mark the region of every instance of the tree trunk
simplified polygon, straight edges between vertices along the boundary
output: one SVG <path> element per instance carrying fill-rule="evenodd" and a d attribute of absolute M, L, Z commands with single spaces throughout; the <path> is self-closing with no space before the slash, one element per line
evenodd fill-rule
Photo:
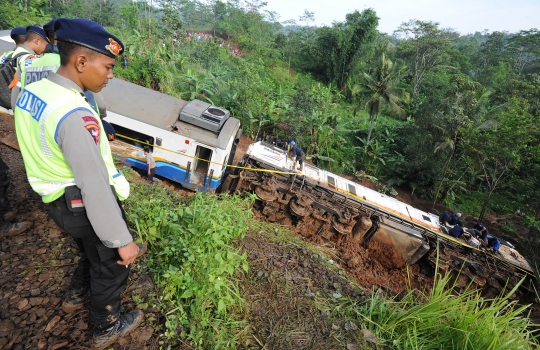
<path fill-rule="evenodd" d="M 484 202 L 482 209 L 479 216 L 479 221 L 482 221 L 487 210 L 488 205 L 491 197 L 494 190 L 495 189 L 491 190 L 490 190 L 486 199 Z"/>
<path fill-rule="evenodd" d="M 375 115 L 371 115 L 370 125 L 367 138 L 366 147 L 369 142 L 371 137 L 371 136 L 375 121 L 377 116 Z"/>
<path fill-rule="evenodd" d="M 455 153 L 455 144 L 448 156 L 443 166 L 443 170 L 441 179 L 437 187 L 436 193 L 433 199 L 432 208 L 433 209 L 434 208 L 443 183 L 446 176 L 447 170 L 454 153 Z"/>

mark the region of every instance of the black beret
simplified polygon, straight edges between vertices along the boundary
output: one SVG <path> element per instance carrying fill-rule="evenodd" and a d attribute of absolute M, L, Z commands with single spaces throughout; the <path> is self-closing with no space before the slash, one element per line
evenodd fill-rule
<path fill-rule="evenodd" d="M 36 26 L 29 26 L 26 28 L 26 32 L 33 32 L 41 36 L 42 38 L 47 40 L 47 36 L 43 28 Z"/>
<path fill-rule="evenodd" d="M 10 36 L 24 36 L 26 33 L 26 28 L 24 27 L 16 27 L 11 30 Z"/>
<path fill-rule="evenodd" d="M 60 18 L 55 21 L 54 27 L 58 41 L 67 42 L 83 46 L 113 58 L 115 58 L 122 54 L 124 50 L 124 45 L 118 38 L 107 31 L 99 24 L 90 20 L 77 18 L 77 19 Z"/>
<path fill-rule="evenodd" d="M 55 19 L 57 18 L 53 19 L 43 26 L 43 28 L 45 32 L 50 32 L 54 31 L 54 25 L 57 19 Z"/>

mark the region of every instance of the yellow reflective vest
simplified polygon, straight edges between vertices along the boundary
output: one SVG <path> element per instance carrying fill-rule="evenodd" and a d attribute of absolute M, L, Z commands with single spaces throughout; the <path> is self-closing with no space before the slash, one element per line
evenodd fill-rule
<path fill-rule="evenodd" d="M 75 185 L 75 181 L 72 171 L 56 141 L 56 133 L 61 120 L 77 109 L 85 109 L 95 117 L 103 131 L 103 126 L 99 117 L 83 98 L 77 90 L 63 87 L 47 79 L 44 79 L 29 85 L 19 94 L 15 108 L 15 123 L 19 145 L 24 162 L 29 183 L 34 191 L 41 195 L 44 202 L 49 203 L 63 195 L 66 187 Z M 102 157 L 106 166 L 109 177 L 109 182 L 114 188 L 119 199 L 124 200 L 129 196 L 129 184 L 122 173 L 118 172 L 114 164 L 108 140 L 100 137 L 99 144 Z"/>

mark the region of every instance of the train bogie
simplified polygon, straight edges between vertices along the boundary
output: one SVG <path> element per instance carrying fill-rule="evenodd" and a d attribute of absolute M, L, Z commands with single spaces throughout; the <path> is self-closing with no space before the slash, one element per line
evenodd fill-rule
<path fill-rule="evenodd" d="M 455 274 L 457 282 L 465 287 L 472 283 L 481 288 L 501 291 L 500 284 L 505 281 L 518 282 L 520 276 L 534 277 L 532 269 L 525 259 L 513 248 L 504 244 L 496 255 L 485 250 L 472 247 L 465 239 L 456 239 L 444 233 L 440 226 L 436 215 L 424 212 L 407 204 L 309 164 L 305 165 L 303 171 L 292 170 L 292 160 L 288 159 L 285 151 L 263 142 L 250 145 L 241 163 L 242 168 L 230 174 L 222 190 L 237 192 L 254 192 L 258 198 L 255 204 L 256 211 L 270 221 L 290 225 L 295 231 L 311 241 L 331 243 L 338 247 L 344 242 L 349 246 L 351 241 L 375 251 L 372 255 L 378 257 L 382 265 L 389 269 L 399 268 L 417 263 L 421 259 Z M 347 265 L 354 265 L 354 257 Z"/>

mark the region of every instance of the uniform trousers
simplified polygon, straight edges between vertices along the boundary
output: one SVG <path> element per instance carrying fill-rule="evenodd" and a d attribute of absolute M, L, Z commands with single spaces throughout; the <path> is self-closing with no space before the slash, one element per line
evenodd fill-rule
<path fill-rule="evenodd" d="M 121 294 L 126 286 L 130 269 L 123 265 L 119 265 L 116 261 L 121 260 L 117 248 L 109 248 L 104 246 L 92 227 L 85 211 L 77 212 L 72 212 L 67 206 L 64 196 L 50 203 L 49 212 L 55 223 L 71 235 L 74 239 L 81 253 L 81 257 L 72 279 L 72 288 L 76 290 L 82 290 L 90 287 L 90 321 L 99 329 L 104 329 L 116 322 L 120 315 L 121 307 Z M 124 220 L 125 216 L 122 209 Z"/>

